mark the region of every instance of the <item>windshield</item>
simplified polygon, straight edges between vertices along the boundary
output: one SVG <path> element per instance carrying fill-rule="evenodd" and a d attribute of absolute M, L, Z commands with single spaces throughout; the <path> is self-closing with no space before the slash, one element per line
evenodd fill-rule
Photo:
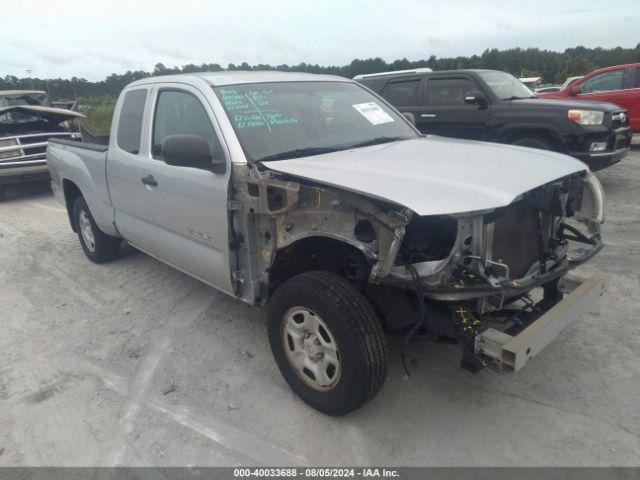
<path fill-rule="evenodd" d="M 279 82 L 275 83 L 240 84 L 214 88 L 232 124 L 249 161 L 285 159 L 410 138 L 419 136 L 405 119 L 382 101 L 357 84 L 345 82 Z"/>
<path fill-rule="evenodd" d="M 42 119 L 36 116 L 21 112 L 15 111 L 7 111 L 9 112 L 0 113 L 0 123 L 7 124 L 11 124 L 28 123 L 33 122 L 44 121 Z"/>
<path fill-rule="evenodd" d="M 0 94 L 0 108 L 2 107 L 24 105 L 37 105 L 50 107 L 51 105 L 50 101 L 46 93 L 34 92 L 27 93 Z"/>
<path fill-rule="evenodd" d="M 504 72 L 492 71 L 488 71 L 486 72 L 479 72 L 480 76 L 485 82 L 496 96 L 502 100 L 509 100 L 535 97 L 534 93 L 519 80 L 512 75 Z"/>
<path fill-rule="evenodd" d="M 51 106 L 49 99 L 46 93 L 30 92 L 31 93 L 12 94 L 0 96 L 0 108 L 6 107 L 17 106 L 37 105 L 40 106 Z M 14 124 L 17 123 L 25 123 L 41 121 L 41 119 L 27 113 L 15 111 L 8 111 L 0 115 L 0 123 Z"/>

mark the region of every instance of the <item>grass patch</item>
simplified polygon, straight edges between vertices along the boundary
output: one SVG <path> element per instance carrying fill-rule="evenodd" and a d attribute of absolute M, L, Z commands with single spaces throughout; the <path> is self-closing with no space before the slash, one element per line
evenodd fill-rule
<path fill-rule="evenodd" d="M 105 135 L 110 133 L 111 123 L 115 107 L 116 99 L 110 96 L 103 96 L 92 98 L 78 98 L 77 102 L 79 111 L 87 116 L 81 120 L 82 126 L 95 135 Z"/>

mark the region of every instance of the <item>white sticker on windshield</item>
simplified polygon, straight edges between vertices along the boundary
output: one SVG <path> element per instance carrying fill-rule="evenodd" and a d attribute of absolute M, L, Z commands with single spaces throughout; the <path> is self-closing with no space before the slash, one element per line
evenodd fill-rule
<path fill-rule="evenodd" d="M 372 124 L 377 125 L 392 122 L 395 120 L 381 108 L 377 103 L 373 102 L 369 102 L 367 103 L 356 104 L 351 105 Z"/>

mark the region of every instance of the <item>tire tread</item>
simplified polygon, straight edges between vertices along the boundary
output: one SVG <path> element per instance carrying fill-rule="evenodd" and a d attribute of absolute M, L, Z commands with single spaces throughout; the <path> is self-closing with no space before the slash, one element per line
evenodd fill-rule
<path fill-rule="evenodd" d="M 84 198 L 80 195 L 75 201 L 73 205 L 73 219 L 78 237 L 84 252 L 89 259 L 95 263 L 104 263 L 113 260 L 118 257 L 121 239 L 110 236 L 101 231 L 97 225 L 89 208 Z M 94 235 L 96 243 L 96 248 L 95 252 L 90 252 L 86 247 L 80 229 L 78 216 L 81 209 L 86 211 L 94 231 Z"/>
<path fill-rule="evenodd" d="M 345 414 L 362 406 L 375 396 L 381 389 L 386 377 L 388 368 L 388 358 L 386 338 L 382 325 L 373 307 L 363 294 L 345 279 L 333 273 L 324 271 L 310 271 L 293 277 L 283 284 L 280 289 L 289 282 L 304 286 L 312 291 L 319 292 L 327 296 L 333 307 L 338 311 L 340 316 L 354 320 L 345 322 L 345 327 L 350 330 L 349 337 L 357 340 L 353 346 L 358 352 L 357 357 L 365 359 L 366 365 L 362 365 L 361 371 L 368 372 L 368 376 L 363 383 L 363 390 L 353 397 L 353 403 L 341 412 L 333 413 L 339 415 Z"/>

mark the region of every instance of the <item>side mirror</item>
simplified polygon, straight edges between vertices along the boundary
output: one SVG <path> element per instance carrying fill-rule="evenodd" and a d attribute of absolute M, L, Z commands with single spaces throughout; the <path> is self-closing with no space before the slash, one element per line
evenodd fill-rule
<path fill-rule="evenodd" d="M 579 94 L 581 90 L 581 89 L 579 85 L 570 85 L 568 89 L 568 95 L 573 96 L 575 96 Z"/>
<path fill-rule="evenodd" d="M 486 99 L 485 94 L 479 91 L 475 90 L 473 91 L 469 91 L 464 94 L 464 102 L 467 104 L 476 104 L 481 106 L 486 105 Z"/>
<path fill-rule="evenodd" d="M 409 112 L 401 112 L 402 116 L 404 116 L 411 124 L 415 126 L 416 124 L 415 116 L 413 113 Z"/>
<path fill-rule="evenodd" d="M 203 138 L 196 135 L 181 134 L 168 136 L 162 141 L 161 154 L 162 158 L 166 164 L 174 166 L 189 167 L 209 170 L 215 173 L 224 173 L 226 170 L 226 162 L 224 158 L 220 159 L 213 158 L 208 142 Z"/>

